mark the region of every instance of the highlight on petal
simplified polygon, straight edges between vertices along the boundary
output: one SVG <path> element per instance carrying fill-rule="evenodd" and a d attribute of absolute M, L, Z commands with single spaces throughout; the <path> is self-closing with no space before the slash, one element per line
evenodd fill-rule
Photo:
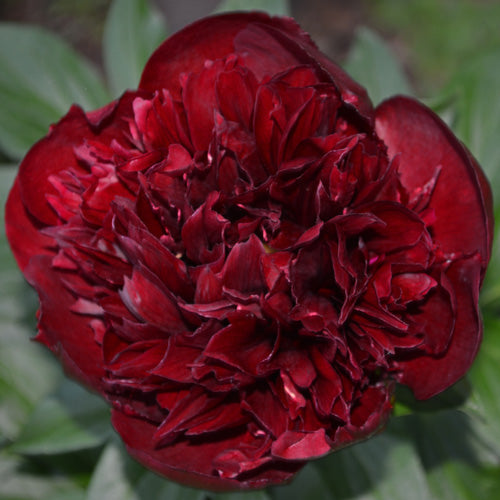
<path fill-rule="evenodd" d="M 309 433 L 293 431 L 288 431 L 283 434 L 273 443 L 272 450 L 273 455 L 288 460 L 308 460 L 313 458 L 317 458 L 326 454 L 332 449 L 326 439 L 324 429 L 318 429 L 317 431 Z"/>

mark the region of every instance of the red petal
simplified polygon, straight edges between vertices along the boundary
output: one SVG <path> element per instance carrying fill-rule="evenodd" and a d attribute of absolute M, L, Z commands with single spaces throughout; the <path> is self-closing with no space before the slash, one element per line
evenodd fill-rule
<path fill-rule="evenodd" d="M 174 341 L 174 337 L 171 336 L 167 352 L 159 364 L 151 372 L 152 374 L 167 378 L 167 379 L 184 383 L 193 383 L 192 368 L 195 361 L 200 357 L 201 349 L 189 346 L 177 345 Z"/>
<path fill-rule="evenodd" d="M 46 224 L 56 224 L 58 217 L 47 202 L 46 195 L 58 193 L 49 180 L 50 175 L 71 167 L 84 174 L 82 167 L 78 165 L 74 152 L 75 147 L 83 142 L 85 137 L 92 136 L 87 118 L 82 110 L 78 106 L 73 106 L 68 113 L 59 123 L 52 127 L 48 135 L 33 146 L 28 153 L 21 164 L 18 176 L 21 198 L 28 212 L 37 219 Z"/>
<path fill-rule="evenodd" d="M 119 100 L 112 103 L 99 110 L 86 114 L 77 106 L 73 106 L 66 115 L 55 125 L 51 129 L 48 135 L 33 146 L 22 162 L 18 175 L 21 198 L 28 212 L 37 219 L 46 224 L 54 224 L 59 220 L 46 200 L 46 195 L 57 194 L 56 190 L 49 180 L 50 176 L 62 170 L 71 168 L 78 172 L 85 173 L 76 158 L 74 149 L 87 139 L 91 141 L 97 140 L 102 143 L 108 144 L 115 138 L 121 138 L 128 130 L 128 126 L 124 117 L 132 115 L 131 102 L 136 94 L 126 93 Z M 122 116 L 121 120 L 116 120 L 115 115 Z"/>
<path fill-rule="evenodd" d="M 114 378 L 129 378 L 138 379 L 140 383 L 144 383 L 144 379 L 148 377 L 150 373 L 160 362 L 167 348 L 167 342 L 163 339 L 158 340 L 144 341 L 135 343 L 119 352 L 107 366 L 112 373 Z"/>
<path fill-rule="evenodd" d="M 479 257 L 458 261 L 452 264 L 446 274 L 454 289 L 456 300 L 455 324 L 448 350 L 440 356 L 420 356 L 406 361 L 402 360 L 398 364 L 403 371 L 400 381 L 411 388 L 418 399 L 426 399 L 442 391 L 453 384 L 466 373 L 475 357 L 482 337 L 482 326 L 478 309 L 478 300 L 481 265 Z"/>
<path fill-rule="evenodd" d="M 186 113 L 192 143 L 196 151 L 207 150 L 211 139 L 214 126 L 214 113 L 217 108 L 215 88 L 218 75 L 223 68 L 221 62 L 206 64 L 200 73 L 189 73 L 183 89 L 182 97 Z"/>
<path fill-rule="evenodd" d="M 195 73 L 201 70 L 206 60 L 222 59 L 235 52 L 235 38 L 247 27 L 253 25 L 265 25 L 274 27 L 297 39 L 302 43 L 313 45 L 305 33 L 301 32 L 297 24 L 290 19 L 282 18 L 272 18 L 263 13 L 253 13 L 249 14 L 233 13 L 203 19 L 192 24 L 167 39 L 151 56 L 143 72 L 139 88 L 152 91 L 168 87 L 175 97 L 179 97 L 181 88 L 179 76 L 183 73 Z M 281 67 L 277 65 L 272 73 L 280 71 Z"/>
<path fill-rule="evenodd" d="M 259 88 L 257 93 L 254 112 L 253 127 L 256 142 L 257 150 L 266 170 L 272 172 L 276 171 L 276 156 L 280 132 L 277 123 L 277 119 L 283 112 L 279 98 L 269 85 L 264 85 Z"/>
<path fill-rule="evenodd" d="M 233 323 L 214 334 L 204 351 L 204 355 L 214 359 L 217 359 L 227 364 L 250 374 L 256 375 L 258 371 L 258 366 L 261 361 L 266 359 L 273 352 L 273 345 L 269 336 L 264 333 L 259 333 L 259 328 L 256 327 L 255 320 L 252 316 L 245 318 L 243 314 L 241 317 L 233 320 Z"/>
<path fill-rule="evenodd" d="M 186 433 L 186 435 L 191 436 L 223 430 L 227 430 L 241 425 L 249 418 L 242 415 L 240 404 L 226 401 L 224 403 L 215 408 L 215 409 L 200 416 L 199 421 L 195 422 L 195 421 L 190 422 L 190 427 Z"/>
<path fill-rule="evenodd" d="M 384 254 L 394 252 L 403 248 L 408 248 L 416 245 L 421 238 L 425 236 L 425 226 L 423 222 L 415 213 L 398 203 L 381 201 L 371 204 L 362 206 L 362 210 L 367 212 L 372 216 L 377 217 L 378 221 L 382 221 L 385 225 L 380 224 L 374 227 L 373 236 L 367 237 L 367 245 L 369 249 L 377 254 Z"/>
<path fill-rule="evenodd" d="M 307 34 L 290 18 L 270 17 L 263 13 L 234 13 L 207 18 L 194 23 L 175 34 L 164 42 L 154 53 L 149 60 L 143 72 L 139 88 L 151 91 L 166 88 L 170 90 L 175 98 L 179 98 L 181 89 L 180 77 L 182 73 L 195 73 L 201 70 L 206 60 L 222 59 L 234 53 L 243 57 L 245 64 L 259 79 L 279 73 L 291 67 L 303 64 L 311 64 L 316 67 L 319 73 L 323 73 L 324 79 L 332 79 L 341 91 L 343 99 L 357 107 L 363 115 L 370 117 L 372 113 L 371 103 L 364 89 L 350 78 L 341 68 L 327 58 L 320 52 Z"/>
<path fill-rule="evenodd" d="M 294 421 L 300 413 L 301 409 L 306 406 L 306 399 L 300 391 L 296 386 L 294 382 L 289 375 L 285 372 L 281 370 L 280 375 L 282 383 L 282 388 L 284 395 L 290 418 Z"/>
<path fill-rule="evenodd" d="M 280 436 L 272 445 L 272 454 L 276 457 L 286 460 L 307 460 L 320 457 L 330 452 L 331 447 L 327 440 L 324 429 L 322 428 L 313 432 L 287 431 Z"/>
<path fill-rule="evenodd" d="M 195 304 L 210 304 L 222 300 L 222 285 L 221 281 L 212 271 L 208 266 L 204 266 L 199 275 L 196 283 Z"/>
<path fill-rule="evenodd" d="M 262 450 L 248 449 L 236 449 L 225 451 L 216 457 L 215 463 L 218 473 L 224 478 L 234 478 L 239 476 L 246 472 L 257 469 L 265 464 L 270 462 L 273 459 L 267 454 L 262 453 Z"/>
<path fill-rule="evenodd" d="M 170 333 L 179 333 L 187 329 L 181 317 L 175 302 L 163 288 L 161 283 L 145 268 L 142 269 L 134 268 L 132 278 L 125 277 L 125 283 L 120 295 L 128 309 L 137 317 L 145 322 L 159 327 Z"/>
<path fill-rule="evenodd" d="M 386 386 L 381 384 L 367 388 L 361 395 L 360 399 L 356 402 L 356 406 L 351 410 L 350 421 L 347 425 L 338 428 L 335 438 L 334 449 L 339 449 L 360 440 L 365 440 L 382 429 L 390 415 L 392 411 L 391 399 L 393 392 L 393 384 Z"/>
<path fill-rule="evenodd" d="M 128 229 L 128 236 L 119 236 L 120 244 L 129 262 L 134 266 L 141 264 L 148 268 L 153 274 L 157 276 L 174 295 L 179 295 L 186 300 L 191 300 L 193 293 L 193 285 L 187 271 L 187 267 L 183 261 L 172 254 L 163 244 L 144 228 L 130 223 Z M 129 212 L 128 216 L 132 218 L 133 214 Z"/>
<path fill-rule="evenodd" d="M 435 287 L 437 283 L 432 277 L 424 273 L 403 273 L 393 277 L 392 284 L 396 291 L 399 291 L 399 294 L 393 293 L 395 295 L 404 303 L 423 299 L 431 289 Z"/>
<path fill-rule="evenodd" d="M 239 123 L 246 129 L 250 129 L 257 85 L 255 78 L 247 69 L 238 67 L 234 69 L 222 72 L 218 77 L 216 88 L 216 93 L 218 105 L 221 112 L 225 119 Z"/>
<path fill-rule="evenodd" d="M 489 192 L 483 176 L 478 180 L 478 168 L 470 159 L 469 154 L 444 123 L 431 111 L 413 99 L 402 97 L 394 97 L 382 103 L 376 110 L 376 132 L 388 146 L 388 151 L 391 158 L 400 155 L 399 173 L 403 184 L 411 195 L 432 179 L 437 169 L 442 167 L 428 207 L 435 211 L 436 220 L 432 227 L 435 242 L 440 246 L 442 251 L 450 254 L 469 255 L 479 251 L 482 257 L 484 269 L 489 256 L 492 235 L 491 230 L 492 211 L 484 202 L 488 200 Z"/>
<path fill-rule="evenodd" d="M 183 398 L 177 401 L 175 405 L 169 412 L 168 416 L 158 428 L 155 434 L 154 438 L 157 445 L 164 444 L 169 441 L 173 441 L 178 433 L 189 429 L 191 420 L 196 424 L 200 423 L 200 416 L 210 412 L 215 408 L 223 405 L 223 396 L 216 396 L 212 397 L 209 393 L 196 386 L 192 386 L 190 392 Z"/>
<path fill-rule="evenodd" d="M 379 427 L 388 415 L 388 410 L 390 410 L 389 395 L 392 392 L 389 387 L 380 386 L 376 387 L 370 387 L 363 392 L 360 399 L 356 403 L 351 412 L 351 424 L 362 430 L 373 430 Z"/>
<path fill-rule="evenodd" d="M 235 45 L 237 53 L 244 54 L 245 65 L 249 67 L 258 78 L 266 77 L 296 66 L 305 64 L 313 66 L 322 81 L 332 82 L 340 91 L 344 101 L 353 105 L 369 120 L 372 115 L 372 106 L 365 89 L 356 82 L 341 68 L 319 51 L 314 43 L 306 33 L 299 31 L 300 27 L 291 20 L 286 18 L 272 18 L 266 23 L 252 23 L 235 37 Z"/>
<path fill-rule="evenodd" d="M 211 208 L 217 200 L 217 195 L 214 193 L 209 196 L 208 200 L 195 211 L 187 220 L 182 228 L 182 238 L 186 251 L 187 257 L 197 263 L 203 263 L 212 262 L 217 259 L 222 251 L 221 245 L 224 228 L 228 225 L 228 221 L 216 211 Z"/>
<path fill-rule="evenodd" d="M 5 209 L 5 229 L 7 237 L 13 253 L 22 272 L 28 264 L 30 259 L 34 255 L 40 255 L 44 254 L 53 255 L 49 248 L 54 245 L 54 240 L 51 238 L 42 234 L 35 220 L 31 217 L 23 205 L 20 193 L 20 183 L 18 178 L 10 192 Z"/>
<path fill-rule="evenodd" d="M 300 350 L 301 349 L 282 349 L 268 362 L 264 359 L 261 365 L 261 370 L 283 370 L 288 374 L 296 385 L 303 389 L 309 388 L 315 379 L 317 374 L 314 365 L 305 349 Z"/>
<path fill-rule="evenodd" d="M 214 458 L 228 450 L 241 448 L 243 442 L 254 439 L 248 435 L 233 435 L 214 440 L 197 441 L 193 440 L 182 440 L 172 443 L 168 446 L 160 448 L 155 447 L 153 436 L 156 430 L 156 426 L 144 420 L 128 416 L 115 409 L 112 414 L 112 423 L 124 441 L 130 454 L 145 466 L 170 479 L 190 486 L 217 491 L 264 488 L 276 484 L 280 484 L 290 479 L 298 468 L 287 469 L 283 467 L 271 468 L 265 468 L 247 478 L 239 480 L 218 477 L 214 471 Z"/>
<path fill-rule="evenodd" d="M 315 406 L 320 415 L 326 417 L 331 417 L 332 410 L 334 402 L 342 393 L 342 382 L 338 373 L 316 347 L 311 350 L 311 355 L 315 364 L 316 369 L 318 376 L 314 384 L 311 388 L 311 395 Z"/>
<path fill-rule="evenodd" d="M 221 274 L 223 283 L 226 288 L 236 290 L 245 294 L 257 293 L 263 291 L 265 287 L 265 282 L 262 269 L 261 260 L 265 253 L 264 247 L 260 241 L 255 235 L 251 235 L 249 239 L 245 242 L 236 244 L 232 249 L 228 256 Z"/>
<path fill-rule="evenodd" d="M 39 325 L 39 333 L 36 339 L 42 342 L 54 352 L 60 359 L 67 373 L 95 390 L 102 391 L 101 379 L 104 375 L 102 350 L 94 339 L 94 333 L 88 317 L 72 312 L 71 307 L 75 304 L 75 299 L 63 284 L 59 274 L 51 268 L 51 258 L 47 256 L 34 256 L 25 270 L 26 279 L 37 290 L 40 300 Z"/>
<path fill-rule="evenodd" d="M 261 428 L 265 429 L 271 434 L 277 437 L 285 432 L 289 423 L 290 417 L 287 411 L 270 389 L 271 388 L 263 386 L 257 387 L 252 391 L 247 394 L 242 402 L 241 407 L 247 412 L 252 415 Z"/>

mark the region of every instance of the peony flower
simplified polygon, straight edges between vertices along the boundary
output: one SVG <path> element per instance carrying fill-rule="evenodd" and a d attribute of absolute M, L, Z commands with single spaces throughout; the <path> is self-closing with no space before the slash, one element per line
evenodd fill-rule
<path fill-rule="evenodd" d="M 395 382 L 409 386 L 417 398 L 430 398 L 462 377 L 473 361 L 482 337 L 477 297 L 490 253 L 493 219 L 489 186 L 475 160 L 434 113 L 408 97 L 393 97 L 374 109 L 364 89 L 320 52 L 294 21 L 255 13 L 226 15 L 200 20 L 163 42 L 147 63 L 138 90 L 128 92 L 104 108 L 86 113 L 76 105 L 26 154 L 8 201 L 6 220 L 8 238 L 23 274 L 40 296 L 38 340 L 56 353 L 68 374 L 102 395 L 112 406 L 112 423 L 133 456 L 144 465 L 178 482 L 213 489 L 259 488 L 289 480 L 306 462 L 370 436 L 382 428 L 390 414 Z"/>

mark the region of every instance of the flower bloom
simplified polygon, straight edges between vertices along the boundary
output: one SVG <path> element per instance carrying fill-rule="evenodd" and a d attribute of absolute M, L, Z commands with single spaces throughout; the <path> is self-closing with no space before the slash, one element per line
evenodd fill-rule
<path fill-rule="evenodd" d="M 7 203 L 7 234 L 21 270 L 40 297 L 38 339 L 59 357 L 67 373 L 102 395 L 112 406 L 112 423 L 133 456 L 143 464 L 174 480 L 211 489 L 259 488 L 289 480 L 306 462 L 376 433 L 389 417 L 395 381 L 409 386 L 417 398 L 427 398 L 447 388 L 467 372 L 482 338 L 477 296 L 490 254 L 493 220 L 489 187 L 476 161 L 435 114 L 412 98 L 393 97 L 374 109 L 364 89 L 319 51 L 310 39 L 291 19 L 255 14 L 232 14 L 201 20 L 164 41 L 147 63 L 138 89 L 99 110 L 86 113 L 75 105 L 26 155 Z"/>

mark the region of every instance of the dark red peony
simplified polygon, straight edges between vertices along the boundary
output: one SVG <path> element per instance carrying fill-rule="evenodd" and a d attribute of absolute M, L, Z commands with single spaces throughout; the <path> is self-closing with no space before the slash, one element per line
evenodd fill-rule
<path fill-rule="evenodd" d="M 364 438 L 382 428 L 390 413 L 395 381 L 408 385 L 417 398 L 429 398 L 462 377 L 475 357 L 482 335 L 477 296 L 489 257 L 492 235 L 491 195 L 486 179 L 468 152 L 432 112 L 414 100 L 395 96 L 374 109 L 363 88 L 321 53 L 294 21 L 257 14 L 234 14 L 200 20 L 164 42 L 147 63 L 139 88 L 100 110 L 86 113 L 75 105 L 25 157 L 7 205 L 7 233 L 18 263 L 41 299 L 38 340 L 55 352 L 69 374 L 98 392 L 112 404 L 112 423 L 136 459 L 163 475 L 188 484 L 215 489 L 258 488 L 288 480 L 308 461 Z"/>

